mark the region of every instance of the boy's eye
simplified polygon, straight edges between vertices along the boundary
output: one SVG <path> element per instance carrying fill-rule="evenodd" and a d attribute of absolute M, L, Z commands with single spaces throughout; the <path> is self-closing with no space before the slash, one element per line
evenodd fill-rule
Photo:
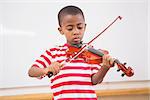
<path fill-rule="evenodd" d="M 82 30 L 85 26 L 86 25 L 80 24 L 76 27 L 80 30 Z"/>
<path fill-rule="evenodd" d="M 73 29 L 73 27 L 72 26 L 68 26 L 66 29 L 69 31 L 72 31 Z"/>
<path fill-rule="evenodd" d="M 83 27 L 78 27 L 78 29 L 83 29 Z"/>
<path fill-rule="evenodd" d="M 66 30 L 71 31 L 72 31 L 72 28 L 69 28 Z"/>

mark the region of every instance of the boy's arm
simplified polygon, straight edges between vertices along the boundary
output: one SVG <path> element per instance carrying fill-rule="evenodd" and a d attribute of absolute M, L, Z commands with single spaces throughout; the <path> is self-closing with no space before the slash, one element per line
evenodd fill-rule
<path fill-rule="evenodd" d="M 94 86 L 95 85 L 102 82 L 104 77 L 105 77 L 105 76 L 109 69 L 114 65 L 114 60 L 116 59 L 112 58 L 110 58 L 112 57 L 107 54 L 103 56 L 102 66 L 98 71 L 98 72 L 93 75 L 92 75 L 91 79 Z M 110 66 L 111 66 L 111 67 L 110 67 Z"/>
<path fill-rule="evenodd" d="M 93 75 L 92 78 L 92 84 L 95 85 L 102 82 L 104 77 L 105 77 L 105 76 L 107 72 L 110 68 L 106 66 L 102 66 L 98 71 L 98 72 Z"/>
<path fill-rule="evenodd" d="M 47 68 L 41 68 L 33 66 L 29 69 L 28 74 L 30 77 L 40 77 L 46 75 L 48 72 Z"/>
<path fill-rule="evenodd" d="M 30 77 L 39 77 L 47 75 L 48 72 L 52 72 L 53 74 L 54 75 L 55 75 L 59 72 L 60 68 L 62 65 L 58 62 L 52 62 L 49 66 L 45 68 L 41 68 L 34 66 L 33 66 L 29 69 L 28 74 Z"/>

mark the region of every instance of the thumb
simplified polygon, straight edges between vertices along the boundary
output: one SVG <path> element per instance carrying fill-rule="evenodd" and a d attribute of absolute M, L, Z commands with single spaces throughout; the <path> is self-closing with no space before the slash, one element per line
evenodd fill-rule
<path fill-rule="evenodd" d="M 116 58 L 115 60 L 115 58 L 111 58 L 109 61 L 111 67 L 114 67 L 115 63 Z"/>

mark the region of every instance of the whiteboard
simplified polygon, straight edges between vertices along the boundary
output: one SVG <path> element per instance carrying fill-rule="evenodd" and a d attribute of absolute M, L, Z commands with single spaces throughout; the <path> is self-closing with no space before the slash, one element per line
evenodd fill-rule
<path fill-rule="evenodd" d="M 62 0 L 61 2 L 44 0 L 14 0 L 10 1 L 6 0 L 0 3 L 2 20 L 0 20 L 0 76 L 0 88 L 27 86 L 45 85 L 49 85 L 49 79 L 47 78 L 40 80 L 34 78 L 30 78 L 27 73 L 30 67 L 34 60 L 38 57 L 47 49 L 53 46 L 57 45 L 61 45 L 65 43 L 65 39 L 58 31 L 57 14 L 59 10 L 63 7 L 67 5 L 74 5 L 80 7 L 83 11 L 85 15 L 87 26 L 83 41 L 86 42 L 90 41 L 96 34 L 100 32 L 108 25 L 118 16 L 122 16 L 124 18 L 122 20 L 118 21 L 104 33 L 92 44 L 96 48 L 100 48 L 108 50 L 112 56 L 119 59 L 120 61 L 125 62 L 134 69 L 135 75 L 132 77 L 121 77 L 121 72 L 116 72 L 117 67 L 112 68 L 108 73 L 104 79 L 104 82 L 122 81 L 145 80 L 149 80 L 148 75 L 148 27 L 148 21 L 147 0 L 120 0 L 106 0 L 78 1 L 70 1 Z"/>

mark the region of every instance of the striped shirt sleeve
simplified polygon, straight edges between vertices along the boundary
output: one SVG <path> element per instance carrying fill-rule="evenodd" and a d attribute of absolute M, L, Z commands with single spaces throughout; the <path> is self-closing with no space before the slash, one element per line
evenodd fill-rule
<path fill-rule="evenodd" d="M 98 70 L 102 67 L 100 65 L 96 64 L 92 64 L 91 69 L 92 73 L 91 74 L 93 75 L 98 72 Z"/>
<path fill-rule="evenodd" d="M 45 68 L 49 66 L 51 64 L 52 60 L 52 56 L 50 50 L 46 50 L 41 56 L 40 54 L 40 58 L 39 56 L 32 65 L 32 67 Z M 45 78 L 45 75 L 37 78 L 42 79 L 44 76 Z"/>

